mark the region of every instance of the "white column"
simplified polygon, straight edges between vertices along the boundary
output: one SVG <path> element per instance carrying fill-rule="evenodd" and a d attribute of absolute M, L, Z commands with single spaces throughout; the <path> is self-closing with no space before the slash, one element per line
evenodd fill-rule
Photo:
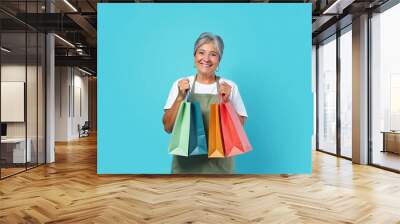
<path fill-rule="evenodd" d="M 55 161 L 54 135 L 55 133 L 55 53 L 54 34 L 47 34 L 46 39 L 47 50 L 46 55 L 47 59 L 47 70 L 46 83 L 47 87 L 46 92 L 46 101 L 47 105 L 46 112 L 47 117 L 46 118 L 46 146 L 47 144 L 46 153 L 46 163 L 51 163 Z"/>
<path fill-rule="evenodd" d="M 54 143 L 55 127 L 55 45 L 54 34 L 50 33 L 46 35 L 46 97 L 46 163 L 50 163 L 55 162 L 55 147 Z M 46 1 L 47 12 L 54 12 L 54 6 L 50 1 Z"/>
<path fill-rule="evenodd" d="M 352 53 L 353 51 L 352 60 L 352 93 L 353 97 L 352 104 L 352 162 L 359 164 L 368 164 L 368 38 L 368 16 L 365 14 L 357 18 L 353 19 L 352 28 Z"/>

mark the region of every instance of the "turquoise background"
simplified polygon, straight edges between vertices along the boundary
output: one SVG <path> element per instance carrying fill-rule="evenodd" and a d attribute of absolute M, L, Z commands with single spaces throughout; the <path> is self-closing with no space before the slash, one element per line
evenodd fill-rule
<path fill-rule="evenodd" d="M 98 164 L 97 169 L 99 174 L 169 174 L 172 156 L 168 154 L 169 135 L 164 132 L 162 122 L 163 108 L 172 84 L 178 78 L 195 73 L 193 57 L 193 45 L 200 33 L 207 31 L 220 35 L 225 43 L 225 49 L 218 74 L 233 81 L 238 85 L 249 116 L 245 128 L 254 149 L 249 153 L 235 157 L 236 163 L 236 173 L 265 174 L 286 173 L 311 173 L 311 141 L 313 125 L 313 102 L 311 86 L 311 4 L 251 4 L 98 4 Z"/>

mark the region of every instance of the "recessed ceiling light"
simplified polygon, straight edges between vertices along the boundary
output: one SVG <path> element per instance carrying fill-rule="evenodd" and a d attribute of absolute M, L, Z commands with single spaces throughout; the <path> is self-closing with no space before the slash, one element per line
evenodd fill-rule
<path fill-rule="evenodd" d="M 1 51 L 3 51 L 7 53 L 10 53 L 12 51 L 4 47 L 1 47 Z"/>
<path fill-rule="evenodd" d="M 53 35 L 68 45 L 74 48 L 75 48 L 75 45 L 74 45 L 65 39 L 60 36 L 56 34 Z"/>
<path fill-rule="evenodd" d="M 78 10 L 69 2 L 67 1 L 69 0 L 64 0 L 64 1 L 73 11 L 78 12 Z"/>
<path fill-rule="evenodd" d="M 327 8 L 322 14 L 342 14 L 344 9 L 354 2 L 356 0 L 337 0 Z"/>
<path fill-rule="evenodd" d="M 78 67 L 78 71 L 79 70 L 84 73 L 91 76 L 93 75 L 89 72 Z"/>

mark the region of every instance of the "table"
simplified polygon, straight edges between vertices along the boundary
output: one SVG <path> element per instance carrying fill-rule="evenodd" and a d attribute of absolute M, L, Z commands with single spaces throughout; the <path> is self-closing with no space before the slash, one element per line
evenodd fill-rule
<path fill-rule="evenodd" d="M 398 154 L 400 154 L 400 131 L 384 131 L 380 132 L 383 133 L 383 148 L 382 152 L 390 152 Z"/>

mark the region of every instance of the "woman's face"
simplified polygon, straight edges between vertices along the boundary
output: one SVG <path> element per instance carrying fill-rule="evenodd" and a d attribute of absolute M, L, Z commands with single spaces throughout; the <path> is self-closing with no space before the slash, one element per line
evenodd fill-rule
<path fill-rule="evenodd" d="M 216 72 L 215 71 L 219 64 L 219 55 L 216 47 L 211 43 L 205 43 L 198 48 L 195 54 L 195 59 L 194 57 L 196 67 L 198 71 L 201 74 L 212 75 Z"/>

